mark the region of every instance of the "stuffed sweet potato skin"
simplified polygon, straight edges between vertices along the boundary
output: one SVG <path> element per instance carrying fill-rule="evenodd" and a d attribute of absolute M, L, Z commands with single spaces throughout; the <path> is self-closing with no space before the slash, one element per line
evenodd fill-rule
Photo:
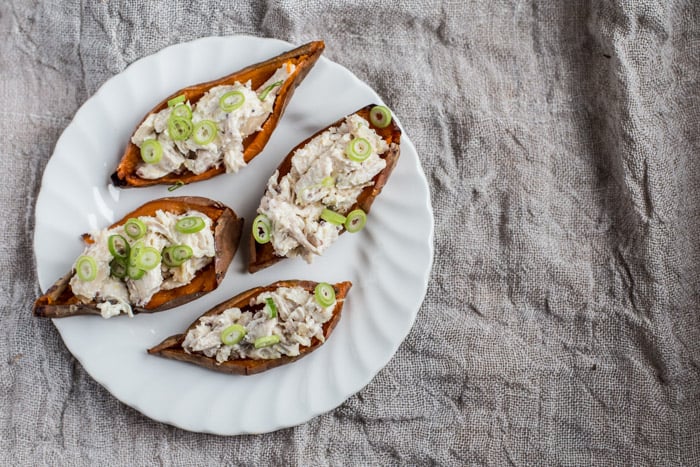
<path fill-rule="evenodd" d="M 318 283 L 310 281 L 288 280 L 274 283 L 267 286 L 253 288 L 219 304 L 198 318 L 181 334 L 174 335 L 167 338 L 159 344 L 148 350 L 149 354 L 191 363 L 216 371 L 230 374 L 247 375 L 255 374 L 293 362 L 309 354 L 320 346 L 322 342 L 314 338 L 311 346 L 302 348 L 299 356 L 291 357 L 285 356 L 276 359 L 258 360 L 249 359 L 235 360 L 229 360 L 218 364 L 214 358 L 199 354 L 185 352 L 182 347 L 186 334 L 197 325 L 201 317 L 219 314 L 232 307 L 246 308 L 252 298 L 266 291 L 274 290 L 280 287 L 293 287 L 300 286 L 313 293 L 314 289 Z M 337 302 L 331 319 L 323 325 L 324 335 L 327 340 L 340 319 L 345 298 L 352 285 L 350 282 L 342 282 L 333 285 L 336 295 Z"/>
<path fill-rule="evenodd" d="M 123 224 L 130 218 L 140 216 L 153 216 L 158 209 L 180 215 L 190 210 L 196 210 L 205 214 L 213 220 L 216 257 L 214 261 L 198 272 L 195 277 L 189 284 L 170 290 L 163 290 L 155 294 L 144 307 L 132 307 L 134 313 L 150 313 L 162 311 L 187 303 L 217 288 L 223 279 L 238 247 L 244 220 L 237 216 L 232 209 L 217 201 L 202 197 L 169 197 L 148 202 L 125 216 L 119 221 L 109 227 L 112 228 Z M 47 292 L 35 301 L 33 312 L 35 316 L 53 318 L 90 314 L 101 314 L 95 303 L 83 303 L 72 293 L 69 282 L 75 271 L 71 271 L 56 282 Z M 86 243 L 92 243 L 92 238 L 86 233 L 83 238 Z"/>
<path fill-rule="evenodd" d="M 359 208 L 368 213 L 375 199 L 381 192 L 392 172 L 400 155 L 400 143 L 401 131 L 393 118 L 391 124 L 385 128 L 378 128 L 370 124 L 373 129 L 389 144 L 389 149 L 381 156 L 386 162 L 385 168 L 375 176 L 373 185 L 365 188 L 358 197 L 357 201 L 348 211 Z M 251 274 L 270 266 L 285 258 L 276 255 L 272 243 L 260 244 L 250 235 L 249 244 L 250 259 L 248 270 Z M 291 170 L 291 162 L 295 152 L 307 144 L 315 137 L 333 127 L 338 127 L 347 117 L 343 118 L 316 133 L 293 148 L 279 166 L 279 180 Z M 354 112 L 369 122 L 370 111 L 376 104 L 371 104 Z"/>
<path fill-rule="evenodd" d="M 322 41 L 314 41 L 263 62 L 255 64 L 216 80 L 191 86 L 177 91 L 166 98 L 147 113 L 135 128 L 137 130 L 149 114 L 161 111 L 167 107 L 168 100 L 184 94 L 188 100 L 194 104 L 212 87 L 251 80 L 254 89 L 261 85 L 284 63 L 289 62 L 297 65 L 292 78 L 286 81 L 280 90 L 271 114 L 262 126 L 262 130 L 249 136 L 244 141 L 244 159 L 247 164 L 263 150 L 283 113 L 297 86 L 301 83 L 322 53 L 325 46 Z M 140 150 L 130 139 L 116 171 L 111 176 L 113 184 L 120 187 L 141 187 L 162 184 L 170 185 L 179 182 L 187 184 L 208 179 L 225 172 L 223 165 L 206 171 L 198 175 L 186 170 L 179 174 L 171 174 L 152 180 L 140 178 L 135 172 L 141 160 Z"/>

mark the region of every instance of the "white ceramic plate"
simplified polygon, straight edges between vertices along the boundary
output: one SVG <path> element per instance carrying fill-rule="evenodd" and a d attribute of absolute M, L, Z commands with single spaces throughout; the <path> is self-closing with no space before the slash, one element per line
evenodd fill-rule
<path fill-rule="evenodd" d="M 246 273 L 249 228 L 267 179 L 291 148 L 311 134 L 368 103 L 382 103 L 376 93 L 346 69 L 322 56 L 295 94 L 265 150 L 240 172 L 185 186 L 170 194 L 165 187 L 119 190 L 108 184 L 110 175 L 116 167 L 129 136 L 143 115 L 165 96 L 185 86 L 214 79 L 292 48 L 287 42 L 244 36 L 206 38 L 172 46 L 138 61 L 105 83 L 80 109 L 62 135 L 45 170 L 36 208 L 35 252 L 39 282 L 44 292 L 69 269 L 82 250 L 79 234 L 107 226 L 148 200 L 166 196 L 201 195 L 224 202 L 247 220 L 240 248 L 221 286 L 209 295 L 170 311 L 150 315 L 122 316 L 106 320 L 92 315 L 53 320 L 66 345 L 90 375 L 120 400 L 151 418 L 189 430 L 227 435 L 266 432 L 299 424 L 336 407 L 367 384 L 390 359 L 410 329 L 424 297 L 432 261 L 433 222 L 428 189 L 415 149 L 406 134 L 402 135 L 400 159 L 382 194 L 376 199 L 366 227 L 360 234 L 342 236 L 323 257 L 308 265 L 299 259 L 287 260 L 253 275 Z M 181 331 L 207 309 L 244 290 L 283 279 L 304 279 L 332 282 L 349 280 L 353 282 L 339 325 L 325 345 L 300 361 L 253 376 L 235 376 L 217 373 L 192 365 L 148 355 L 146 349 Z"/>

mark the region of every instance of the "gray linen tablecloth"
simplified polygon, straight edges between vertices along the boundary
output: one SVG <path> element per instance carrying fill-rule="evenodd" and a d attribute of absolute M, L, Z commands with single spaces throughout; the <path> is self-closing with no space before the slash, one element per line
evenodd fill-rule
<path fill-rule="evenodd" d="M 700 279 L 700 1 L 582 1 L 486 0 L 475 2 L 309 2 L 67 1 L 63 2 L 12 0 L 0 3 L 1 196 L 0 435 L 0 465 L 291 464 L 583 465 L 587 464 L 688 465 L 700 463 Z M 64 346 L 52 322 L 31 317 L 32 302 L 39 293 L 32 247 L 35 203 L 43 171 L 58 138 L 78 108 L 107 80 L 135 60 L 173 44 L 205 36 L 238 33 L 280 38 L 297 44 L 324 38 L 327 57 L 349 68 L 376 90 L 396 112 L 417 149 L 430 186 L 435 217 L 435 260 L 427 296 L 412 331 L 389 364 L 371 383 L 337 409 L 296 428 L 258 436 L 223 437 L 190 433 L 151 420 L 121 403 L 91 379 Z"/>

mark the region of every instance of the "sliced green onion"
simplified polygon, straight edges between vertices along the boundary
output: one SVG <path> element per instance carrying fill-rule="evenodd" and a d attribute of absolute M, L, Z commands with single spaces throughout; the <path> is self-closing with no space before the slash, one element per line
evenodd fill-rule
<path fill-rule="evenodd" d="M 240 91 L 231 91 L 226 93 L 220 98 L 219 103 L 219 107 L 225 112 L 231 112 L 237 109 L 242 106 L 245 101 L 245 95 Z"/>
<path fill-rule="evenodd" d="M 329 176 L 322 179 L 321 184 L 324 187 L 334 187 L 335 185 L 335 178 L 331 176 Z"/>
<path fill-rule="evenodd" d="M 194 142 L 200 145 L 205 145 L 213 141 L 217 134 L 218 130 L 216 123 L 210 120 L 202 120 L 194 125 L 193 131 L 192 138 Z"/>
<path fill-rule="evenodd" d="M 186 96 L 183 94 L 168 100 L 167 105 L 168 103 L 168 107 L 173 107 L 186 101 Z"/>
<path fill-rule="evenodd" d="M 262 244 L 268 243 L 271 239 L 271 223 L 269 219 L 264 214 L 260 214 L 254 218 L 252 229 L 252 233 L 254 238 L 257 243 Z"/>
<path fill-rule="evenodd" d="M 157 163 L 161 160 L 163 152 L 161 143 L 154 139 L 150 139 L 143 142 L 140 148 L 140 154 L 143 161 L 149 164 L 153 164 Z"/>
<path fill-rule="evenodd" d="M 117 257 L 115 257 L 110 263 L 110 267 L 111 275 L 119 279 L 122 279 L 126 277 L 128 272 L 128 267 L 126 259 Z"/>
<path fill-rule="evenodd" d="M 274 301 L 271 297 L 269 297 L 265 299 L 266 304 L 265 308 L 268 315 L 269 319 L 275 318 L 278 316 L 278 312 L 277 307 Z"/>
<path fill-rule="evenodd" d="M 143 242 L 142 241 L 138 241 L 131 246 L 130 254 L 128 260 L 128 265 L 131 266 L 135 266 L 136 262 L 136 258 L 138 257 L 140 251 L 144 246 Z"/>
<path fill-rule="evenodd" d="M 342 225 L 346 222 L 346 217 L 329 209 L 324 208 L 320 216 L 321 219 L 335 225 Z"/>
<path fill-rule="evenodd" d="M 355 138 L 349 142 L 345 149 L 345 153 L 348 158 L 356 162 L 361 162 L 365 160 L 370 156 L 371 152 L 371 146 L 368 140 L 361 138 Z"/>
<path fill-rule="evenodd" d="M 267 98 L 268 94 L 276 87 L 282 85 L 284 81 L 280 80 L 267 86 L 259 95 L 259 100 L 263 101 Z"/>
<path fill-rule="evenodd" d="M 135 266 L 140 269 L 147 270 L 153 269 L 159 265 L 161 261 L 161 256 L 160 252 L 156 249 L 152 247 L 148 246 L 143 246 L 138 253 L 135 259 Z"/>
<path fill-rule="evenodd" d="M 145 274 L 145 270 L 144 270 L 132 265 L 129 265 L 127 269 L 127 274 L 129 278 L 133 280 L 137 280 L 141 279 L 144 275 Z"/>
<path fill-rule="evenodd" d="M 366 223 L 367 218 L 365 212 L 361 209 L 355 209 L 346 215 L 346 220 L 344 224 L 346 230 L 351 233 L 355 233 L 363 229 Z"/>
<path fill-rule="evenodd" d="M 136 218 L 130 218 L 124 225 L 124 230 L 127 235 L 133 239 L 138 239 L 144 236 L 147 230 L 146 226 L 140 219 Z"/>
<path fill-rule="evenodd" d="M 120 235 L 116 234 L 112 235 L 108 238 L 108 248 L 111 254 L 115 257 L 125 259 L 129 257 L 130 247 L 126 239 Z"/>
<path fill-rule="evenodd" d="M 370 111 L 370 121 L 372 125 L 378 128 L 386 128 L 390 124 L 392 120 L 392 116 L 390 111 L 387 107 L 378 105 L 373 107 Z"/>
<path fill-rule="evenodd" d="M 79 257 L 76 263 L 75 267 L 77 275 L 80 280 L 84 282 L 88 282 L 92 281 L 96 278 L 97 274 L 97 264 L 94 258 L 90 256 L 84 255 Z"/>
<path fill-rule="evenodd" d="M 272 335 L 270 336 L 265 336 L 257 338 L 254 342 L 254 347 L 257 349 L 270 346 L 276 344 L 280 342 L 280 337 L 277 335 Z"/>
<path fill-rule="evenodd" d="M 179 104 L 174 106 L 172 110 L 171 114 L 169 118 L 173 119 L 174 118 L 181 118 L 191 120 L 192 116 L 192 112 L 189 106 L 185 104 Z"/>
<path fill-rule="evenodd" d="M 174 191 L 179 188 L 185 185 L 185 184 L 183 181 L 179 180 L 177 181 L 167 189 L 170 192 Z"/>
<path fill-rule="evenodd" d="M 232 324 L 221 331 L 220 339 L 223 344 L 232 346 L 240 342 L 244 338 L 247 333 L 247 331 L 245 327 L 239 324 Z"/>
<path fill-rule="evenodd" d="M 192 248 L 187 245 L 173 245 L 164 249 L 162 253 L 162 259 L 165 264 L 170 267 L 180 266 L 182 264 L 188 259 L 192 257 L 193 253 Z"/>
<path fill-rule="evenodd" d="M 315 287 L 314 294 L 316 300 L 321 306 L 325 308 L 330 306 L 334 304 L 336 300 L 335 291 L 332 285 L 322 282 Z"/>
<path fill-rule="evenodd" d="M 201 217 L 197 216 L 191 216 L 185 217 L 177 221 L 175 228 L 178 232 L 188 234 L 195 233 L 201 230 L 206 226 L 205 221 Z"/>
<path fill-rule="evenodd" d="M 170 136 L 172 140 L 177 141 L 185 140 L 191 135 L 193 127 L 192 122 L 188 119 L 177 117 L 168 119 L 168 131 Z"/>

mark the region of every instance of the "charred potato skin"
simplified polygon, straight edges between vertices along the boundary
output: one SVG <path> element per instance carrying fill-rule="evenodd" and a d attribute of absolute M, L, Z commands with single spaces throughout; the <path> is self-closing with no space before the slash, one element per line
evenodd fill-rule
<path fill-rule="evenodd" d="M 254 89 L 263 84 L 281 65 L 291 60 L 297 67 L 294 73 L 294 79 L 286 81 L 280 90 L 271 114 L 262 127 L 261 131 L 253 134 L 244 140 L 244 159 L 247 164 L 264 149 L 296 88 L 304 79 L 325 49 L 324 41 L 315 41 L 281 54 L 268 60 L 252 65 L 216 80 L 198 84 L 181 89 L 170 95 L 148 112 L 134 129 L 134 133 L 149 115 L 167 108 L 167 102 L 174 97 L 184 94 L 190 102 L 195 103 L 212 87 L 251 80 Z M 141 160 L 139 148 L 130 139 L 116 171 L 110 177 L 115 186 L 126 188 L 151 186 L 161 184 L 174 184 L 180 182 L 187 184 L 208 179 L 226 172 L 223 166 L 212 168 L 198 175 L 186 170 L 179 174 L 169 174 L 160 178 L 151 180 L 139 178 L 136 174 L 136 170 Z"/>
<path fill-rule="evenodd" d="M 260 360 L 247 359 L 239 360 L 229 360 L 218 364 L 214 358 L 199 354 L 186 353 L 182 347 L 186 334 L 198 324 L 200 318 L 221 313 L 227 309 L 234 307 L 242 308 L 248 305 L 250 299 L 266 291 L 270 291 L 280 287 L 290 287 L 301 286 L 312 293 L 318 282 L 295 280 L 279 281 L 264 287 L 257 287 L 246 291 L 217 305 L 198 318 L 181 334 L 170 336 L 157 345 L 148 350 L 149 354 L 161 356 L 167 358 L 190 363 L 220 372 L 239 375 L 252 375 L 274 368 L 291 363 L 311 353 L 324 343 L 315 338 L 311 346 L 302 348 L 299 356 L 293 357 L 284 356 L 278 359 Z M 331 320 L 324 324 L 324 337 L 328 339 L 340 319 L 345 298 L 352 285 L 349 281 L 333 284 L 338 301 Z"/>
<path fill-rule="evenodd" d="M 142 307 L 132 307 L 134 313 L 151 313 L 163 311 L 189 302 L 216 289 L 223 279 L 239 245 L 244 221 L 230 208 L 217 201 L 202 197 L 169 197 L 151 201 L 124 216 L 121 220 L 111 225 L 110 228 L 121 225 L 132 217 L 153 215 L 159 209 L 177 214 L 182 214 L 190 210 L 198 210 L 213 219 L 216 255 L 213 263 L 198 272 L 192 282 L 178 288 L 156 293 L 148 304 Z M 36 317 L 57 318 L 80 315 L 99 315 L 100 311 L 95 303 L 83 303 L 72 293 L 69 282 L 75 271 L 71 271 L 62 277 L 43 295 L 35 301 L 33 312 Z M 90 235 L 84 233 L 83 240 L 87 243 L 93 243 Z"/>
<path fill-rule="evenodd" d="M 373 129 L 389 144 L 389 149 L 381 156 L 386 162 L 385 168 L 375 176 L 373 185 L 365 188 L 358 197 L 357 201 L 348 211 L 360 208 L 368 214 L 375 199 L 381 192 L 395 167 L 400 155 L 400 144 L 401 130 L 393 118 L 391 124 L 385 128 L 378 128 L 370 124 Z M 254 273 L 270 266 L 286 258 L 276 255 L 271 242 L 262 245 L 257 243 L 251 234 L 249 244 L 249 255 L 250 259 L 248 271 Z M 348 117 L 344 117 L 334 123 L 320 130 L 293 148 L 278 167 L 279 172 L 278 181 L 291 170 L 291 162 L 295 152 L 306 145 L 315 137 L 333 127 L 339 126 Z M 377 104 L 370 104 L 353 113 L 369 121 L 370 110 Z"/>

